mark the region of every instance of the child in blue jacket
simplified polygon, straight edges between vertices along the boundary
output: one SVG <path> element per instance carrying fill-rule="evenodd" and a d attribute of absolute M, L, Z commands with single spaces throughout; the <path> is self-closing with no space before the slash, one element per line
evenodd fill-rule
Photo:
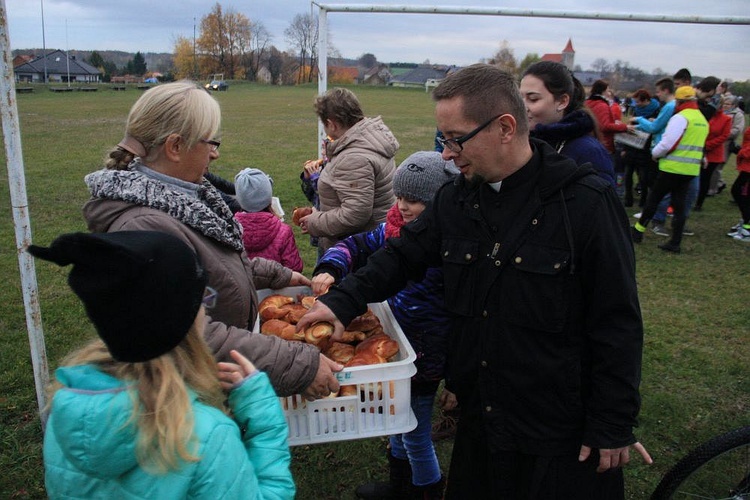
<path fill-rule="evenodd" d="M 295 488 L 289 468 L 288 429 L 281 407 L 267 377 L 236 351 L 231 352 L 234 363 L 216 363 L 202 336 L 205 323 L 204 305 L 209 307 L 216 298 L 194 253 L 177 237 L 147 230 L 98 234 L 75 233 L 61 236 L 48 248 L 30 246 L 30 254 L 63 265 L 74 264 L 68 282 L 83 302 L 100 338 L 68 356 L 57 370 L 44 441 L 45 484 L 49 498 L 231 499 L 294 498 Z"/>
<path fill-rule="evenodd" d="M 391 436 L 389 453 L 390 481 L 386 483 L 368 483 L 357 488 L 356 493 L 359 498 L 408 498 L 415 489 L 420 498 L 441 498 L 445 486 L 431 437 L 431 415 L 437 389 L 444 373 L 451 318 L 444 307 L 443 276 L 441 268 L 430 268 L 421 282 L 413 282 L 388 301 L 394 316 L 417 354 L 416 364 L 417 372 L 411 380 L 411 406 L 417 418 L 417 428 L 407 433 Z M 370 255 L 387 244 L 388 238 L 398 237 L 402 226 L 417 219 L 440 187 L 454 178 L 458 171 L 452 161 L 444 161 L 439 152 L 423 151 L 412 154 L 398 168 L 393 179 L 393 191 L 397 201 L 387 214 L 386 221 L 370 232 L 357 234 L 343 240 L 327 251 L 319 261 L 312 280 L 313 292 L 319 294 L 365 264 Z"/>

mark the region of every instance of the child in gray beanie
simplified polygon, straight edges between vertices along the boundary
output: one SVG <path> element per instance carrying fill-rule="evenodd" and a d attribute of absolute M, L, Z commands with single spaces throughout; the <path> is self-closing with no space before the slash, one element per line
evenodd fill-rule
<path fill-rule="evenodd" d="M 429 268 L 421 282 L 411 283 L 388 301 L 395 318 L 417 353 L 417 373 L 411 380 L 412 408 L 417 419 L 417 428 L 408 433 L 390 436 L 390 450 L 387 456 L 390 469 L 390 481 L 381 483 L 374 482 L 361 485 L 355 492 L 358 498 L 441 498 L 445 485 L 431 437 L 431 418 L 433 404 L 439 384 L 444 375 L 449 331 L 451 319 L 443 304 L 443 274 L 441 268 Z M 312 282 L 313 292 L 317 294 L 325 292 L 331 284 L 340 282 L 346 275 L 364 265 L 371 254 L 385 246 L 388 239 L 398 237 L 402 227 L 420 216 L 441 186 L 451 181 L 459 172 L 452 161 L 443 160 L 440 153 L 433 151 L 419 151 L 406 158 L 397 169 L 393 179 L 393 191 L 397 201 L 388 212 L 385 222 L 373 231 L 348 237 L 330 248 L 318 262 Z"/>
<path fill-rule="evenodd" d="M 243 211 L 248 212 L 258 212 L 266 210 L 271 206 L 272 198 L 272 190 L 273 182 L 271 178 L 261 170 L 254 168 L 245 168 L 238 173 L 235 177 L 235 183 L 236 197 Z"/>
<path fill-rule="evenodd" d="M 236 196 L 242 210 L 233 215 L 243 229 L 243 242 L 248 258 L 261 257 L 276 261 L 294 271 L 301 272 L 303 268 L 303 263 L 296 244 L 292 228 L 281 220 L 279 215 L 272 209 L 272 181 L 270 177 L 259 169 L 247 168 L 239 172 L 235 177 Z"/>
<path fill-rule="evenodd" d="M 398 198 L 403 198 L 415 201 L 419 201 L 425 204 L 431 201 L 437 189 L 459 173 L 452 161 L 447 162 L 443 160 L 440 153 L 431 151 L 421 151 L 413 154 L 404 160 L 398 168 L 393 179 L 393 193 Z"/>

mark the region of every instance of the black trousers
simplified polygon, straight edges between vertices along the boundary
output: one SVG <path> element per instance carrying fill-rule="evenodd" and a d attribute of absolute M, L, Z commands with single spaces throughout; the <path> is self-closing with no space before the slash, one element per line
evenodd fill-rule
<path fill-rule="evenodd" d="M 643 226 L 647 226 L 657 210 L 658 205 L 667 193 L 671 193 L 671 205 L 674 211 L 674 215 L 672 223 L 672 234 L 670 243 L 676 246 L 680 245 L 682 238 L 682 234 L 686 220 L 686 197 L 689 183 L 695 176 L 691 176 L 671 173 L 660 171 L 658 175 L 651 191 L 639 222 Z"/>
<path fill-rule="evenodd" d="M 633 148 L 625 147 L 623 150 L 624 155 L 622 159 L 625 166 L 625 183 L 624 202 L 626 206 L 632 206 L 634 197 L 634 174 L 638 175 L 638 181 L 641 188 L 641 196 L 639 202 L 640 208 L 645 205 L 649 191 L 655 180 L 658 169 L 657 163 L 652 160 L 649 149 L 639 150 Z"/>
<path fill-rule="evenodd" d="M 624 500 L 624 481 L 622 469 L 618 468 L 602 473 L 595 472 L 600 456 L 594 451 L 588 460 L 582 463 L 578 461 L 578 450 L 567 455 L 550 457 L 526 454 L 515 451 L 490 453 L 481 418 L 468 418 L 462 413 L 455 438 L 445 499 L 455 500 L 476 499 L 509 500 Z"/>
<path fill-rule="evenodd" d="M 750 172 L 739 171 L 738 176 L 732 186 L 731 193 L 739 208 L 743 219 L 743 224 L 750 224 Z"/>
<path fill-rule="evenodd" d="M 708 163 L 706 166 L 701 168 L 700 175 L 700 184 L 698 197 L 695 204 L 696 207 L 701 208 L 704 201 L 708 193 L 710 186 L 712 177 L 717 167 L 721 165 L 721 163 Z"/>

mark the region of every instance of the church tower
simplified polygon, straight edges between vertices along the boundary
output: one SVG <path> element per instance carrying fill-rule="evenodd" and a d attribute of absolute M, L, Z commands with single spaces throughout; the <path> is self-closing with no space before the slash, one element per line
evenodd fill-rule
<path fill-rule="evenodd" d="M 563 50 L 561 54 L 561 59 L 562 57 L 561 63 L 567 67 L 572 72 L 574 68 L 574 64 L 575 52 L 572 45 L 572 41 L 569 37 L 567 44 Z"/>

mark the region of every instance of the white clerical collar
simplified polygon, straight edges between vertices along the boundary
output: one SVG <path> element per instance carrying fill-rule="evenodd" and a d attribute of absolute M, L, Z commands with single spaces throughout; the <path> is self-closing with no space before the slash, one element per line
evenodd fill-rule
<path fill-rule="evenodd" d="M 502 181 L 503 180 L 492 183 L 488 183 L 488 184 L 491 188 L 497 192 L 499 192 L 499 191 L 501 187 Z"/>

